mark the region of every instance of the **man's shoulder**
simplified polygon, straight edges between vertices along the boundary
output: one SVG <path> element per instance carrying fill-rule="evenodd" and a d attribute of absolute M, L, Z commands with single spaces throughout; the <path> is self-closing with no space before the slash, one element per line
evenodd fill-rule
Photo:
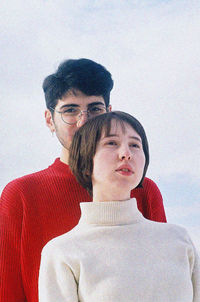
<path fill-rule="evenodd" d="M 33 187 L 31 186 L 36 186 L 41 184 L 44 183 L 45 179 L 48 178 L 54 166 L 56 161 L 53 164 L 46 168 L 23 176 L 17 178 L 11 181 L 7 184 L 3 190 L 2 195 L 9 192 L 10 193 L 16 194 L 17 191 L 20 191 L 27 188 L 27 189 Z"/>
<path fill-rule="evenodd" d="M 156 183 L 151 179 L 147 177 L 145 177 L 143 181 L 143 187 L 151 186 L 155 187 L 153 186 L 157 187 Z"/>
<path fill-rule="evenodd" d="M 158 194 L 160 194 L 160 191 L 156 183 L 151 179 L 147 177 L 145 177 L 142 184 L 142 187 L 139 187 L 132 190 L 134 193 L 134 191 L 142 194 L 142 192 L 146 194 L 149 193 L 153 194 L 153 193 L 157 195 Z"/>
<path fill-rule="evenodd" d="M 151 194 L 161 194 L 157 184 L 151 179 L 146 177 L 145 176 L 142 186 L 143 190 L 147 192 L 151 192 Z"/>
<path fill-rule="evenodd" d="M 22 176 L 15 179 L 11 181 L 7 184 L 5 188 L 7 188 L 8 186 L 8 188 L 22 185 L 28 182 L 30 183 L 31 182 L 35 182 L 39 177 L 47 175 L 47 170 L 48 172 L 49 166 L 48 168 L 38 171 Z"/>
<path fill-rule="evenodd" d="M 131 197 L 135 197 L 137 200 L 139 210 L 141 211 L 145 218 L 156 221 L 165 222 L 166 222 L 166 217 L 164 209 L 162 196 L 160 191 L 156 183 L 152 180 L 146 177 L 145 177 L 143 182 L 142 187 L 136 188 L 131 191 Z"/>

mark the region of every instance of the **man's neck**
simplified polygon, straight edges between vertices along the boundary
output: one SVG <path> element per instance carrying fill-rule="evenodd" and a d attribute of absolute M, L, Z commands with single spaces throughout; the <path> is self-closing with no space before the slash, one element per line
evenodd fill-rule
<path fill-rule="evenodd" d="M 61 152 L 60 161 L 68 165 L 69 155 L 69 151 L 65 148 L 63 147 Z"/>

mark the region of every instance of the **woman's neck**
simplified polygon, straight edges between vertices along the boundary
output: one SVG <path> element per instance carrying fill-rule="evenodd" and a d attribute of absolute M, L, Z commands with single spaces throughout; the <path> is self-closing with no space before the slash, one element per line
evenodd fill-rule
<path fill-rule="evenodd" d="M 111 190 L 109 190 L 109 191 L 104 188 L 103 187 L 100 191 L 99 189 L 97 190 L 94 186 L 93 188 L 93 201 L 96 202 L 116 201 L 124 201 L 130 199 L 130 191 L 128 194 L 124 189 L 122 187 L 120 191 L 117 187 L 115 191 Z"/>

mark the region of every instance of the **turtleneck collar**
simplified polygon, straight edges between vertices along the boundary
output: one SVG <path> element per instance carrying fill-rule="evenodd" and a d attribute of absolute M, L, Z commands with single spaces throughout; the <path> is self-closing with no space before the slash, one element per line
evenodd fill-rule
<path fill-rule="evenodd" d="M 81 216 L 79 224 L 86 224 L 107 225 L 117 225 L 130 224 L 137 223 L 143 220 L 144 218 L 137 208 L 137 203 L 135 198 L 124 201 L 120 201 L 98 202 L 94 202 L 80 203 L 81 211 Z"/>

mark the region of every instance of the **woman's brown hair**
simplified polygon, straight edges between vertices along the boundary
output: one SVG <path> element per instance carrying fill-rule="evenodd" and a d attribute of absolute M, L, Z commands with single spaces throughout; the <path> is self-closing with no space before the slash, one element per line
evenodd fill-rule
<path fill-rule="evenodd" d="M 124 129 L 124 123 L 129 124 L 138 134 L 141 137 L 143 149 L 145 156 L 145 163 L 143 175 L 141 180 L 137 187 L 142 187 L 142 183 L 146 173 L 148 167 L 149 161 L 149 151 L 147 138 L 143 127 L 139 121 L 135 118 L 129 114 L 124 112 L 118 111 L 112 111 L 98 116 L 94 118 L 88 120 L 80 129 L 76 131 L 71 144 L 69 158 L 69 165 L 72 172 L 75 176 L 78 182 L 92 195 L 92 183 L 93 161 L 94 156 L 96 152 L 97 143 L 98 143 L 101 137 L 103 131 L 105 131 L 105 136 L 108 136 L 110 133 L 111 125 L 111 121 L 114 120 Z"/>

